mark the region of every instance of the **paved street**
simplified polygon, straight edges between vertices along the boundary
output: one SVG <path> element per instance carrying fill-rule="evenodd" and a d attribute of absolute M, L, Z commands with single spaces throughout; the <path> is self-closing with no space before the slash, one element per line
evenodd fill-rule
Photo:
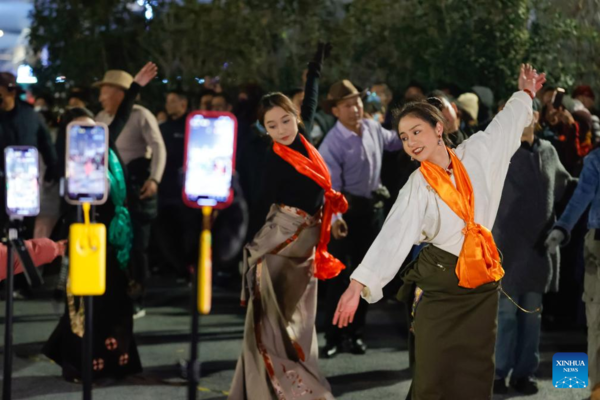
<path fill-rule="evenodd" d="M 100 381 L 94 390 L 94 399 L 185 399 L 187 391 L 184 380 L 180 376 L 179 360 L 187 357 L 189 352 L 188 335 L 190 328 L 190 318 L 187 310 L 188 288 L 172 279 L 154 279 L 149 294 L 147 316 L 135 321 L 135 330 L 144 369 L 142 375 L 122 381 Z M 369 327 L 367 339 L 370 349 L 365 357 L 343 354 L 332 360 L 321 360 L 321 367 L 332 385 L 336 398 L 345 400 L 358 399 L 404 399 L 410 383 L 406 342 L 403 336 L 402 309 L 395 303 L 382 303 L 373 308 L 369 316 Z M 46 288 L 34 300 L 16 301 L 15 352 L 13 382 L 13 399 L 68 400 L 81 398 L 81 386 L 63 381 L 58 367 L 40 354 L 40 349 L 57 322 L 62 305 L 52 304 L 50 290 Z M 201 338 L 200 355 L 202 360 L 203 374 L 198 393 L 198 399 L 225 399 L 240 349 L 243 332 L 243 311 L 239 306 L 237 289 L 215 289 L 213 314 L 201 318 Z M 543 334 L 543 356 L 540 374 L 541 391 L 537 396 L 524 397 L 512 392 L 497 399 L 584 400 L 588 393 L 586 389 L 554 389 L 551 385 L 551 357 L 556 351 L 585 351 L 585 333 L 581 331 Z M 323 336 L 318 335 L 322 345 Z"/>

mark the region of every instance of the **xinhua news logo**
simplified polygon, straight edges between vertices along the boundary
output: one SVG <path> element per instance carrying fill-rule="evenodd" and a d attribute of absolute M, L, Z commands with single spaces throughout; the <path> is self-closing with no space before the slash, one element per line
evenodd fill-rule
<path fill-rule="evenodd" d="M 588 355 L 584 353 L 556 353 L 553 357 L 553 384 L 555 388 L 565 389 L 586 388 L 588 385 Z"/>

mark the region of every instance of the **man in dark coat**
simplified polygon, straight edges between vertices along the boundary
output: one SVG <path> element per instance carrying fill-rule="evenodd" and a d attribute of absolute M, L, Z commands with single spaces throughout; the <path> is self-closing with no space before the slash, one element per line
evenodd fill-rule
<path fill-rule="evenodd" d="M 492 232 L 497 245 L 503 256 L 503 266 L 506 273 L 502 281 L 503 290 L 520 306 L 529 311 L 541 309 L 543 294 L 549 291 L 558 291 L 559 265 L 558 254 L 552 256 L 543 243 L 555 220 L 555 204 L 561 200 L 569 185 L 577 183 L 561 163 L 555 149 L 550 142 L 536 137 L 534 133 L 535 124 L 525 129 L 521 139 L 522 145 L 512 158 L 495 224 Z M 496 346 L 496 380 L 494 384 L 494 393 L 507 393 L 506 379 L 512 369 L 510 384 L 518 391 L 525 394 L 535 394 L 538 390 L 534 375 L 539 365 L 539 348 L 541 312 L 528 313 L 518 310 L 517 306 L 505 295 L 501 295 L 499 304 L 498 327 Z M 534 106 L 534 121 L 540 116 Z"/>
<path fill-rule="evenodd" d="M 8 146 L 35 146 L 47 167 L 44 178 L 45 182 L 54 182 L 58 180 L 57 155 L 50 134 L 41 117 L 32 107 L 18 98 L 19 90 L 14 74 L 0 71 L 0 148 L 4 149 Z M 5 185 L 3 182 L 0 186 L 0 221 L 2 225 L 6 222 L 5 205 Z M 4 183 L 4 163 L 3 160 L 0 164 L 0 175 Z"/>

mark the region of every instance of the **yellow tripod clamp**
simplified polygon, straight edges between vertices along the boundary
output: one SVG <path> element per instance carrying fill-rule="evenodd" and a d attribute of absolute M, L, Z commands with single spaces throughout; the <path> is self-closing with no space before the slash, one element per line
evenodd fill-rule
<path fill-rule="evenodd" d="M 73 295 L 89 296 L 92 295 L 101 295 L 105 293 L 106 285 L 106 228 L 104 224 L 96 223 L 90 223 L 90 203 L 83 203 L 82 207 L 84 219 L 84 223 L 75 223 L 70 226 L 69 237 L 69 259 L 70 265 L 69 272 L 70 290 Z"/>

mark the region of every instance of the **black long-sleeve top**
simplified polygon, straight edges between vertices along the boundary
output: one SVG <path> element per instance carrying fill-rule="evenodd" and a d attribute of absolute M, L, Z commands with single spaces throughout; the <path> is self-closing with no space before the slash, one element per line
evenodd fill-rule
<path fill-rule="evenodd" d="M 321 207 L 324 201 L 324 190 L 319 186 L 310 178 L 298 172 L 291 164 L 284 160 L 278 155 L 271 148 L 267 154 L 266 167 L 266 172 L 264 176 L 262 198 L 263 213 L 268 212 L 268 208 L 273 204 L 282 204 L 300 209 L 313 216 Z M 300 139 L 300 132 L 294 141 L 289 147 L 308 157 L 308 153 Z"/>
<path fill-rule="evenodd" d="M 269 208 L 273 204 L 282 204 L 300 209 L 311 215 L 315 214 L 322 206 L 324 202 L 324 190 L 311 179 L 300 173 L 290 164 L 274 152 L 271 145 L 267 153 L 262 185 L 260 207 L 261 220 L 263 223 Z M 321 65 L 312 61 L 309 66 L 305 88 L 305 96 L 301 109 L 301 116 L 304 126 L 300 125 L 300 131 L 289 147 L 308 157 L 308 153 L 300 138 L 301 133 L 308 134 L 312 129 L 318 103 L 320 69 Z"/>

